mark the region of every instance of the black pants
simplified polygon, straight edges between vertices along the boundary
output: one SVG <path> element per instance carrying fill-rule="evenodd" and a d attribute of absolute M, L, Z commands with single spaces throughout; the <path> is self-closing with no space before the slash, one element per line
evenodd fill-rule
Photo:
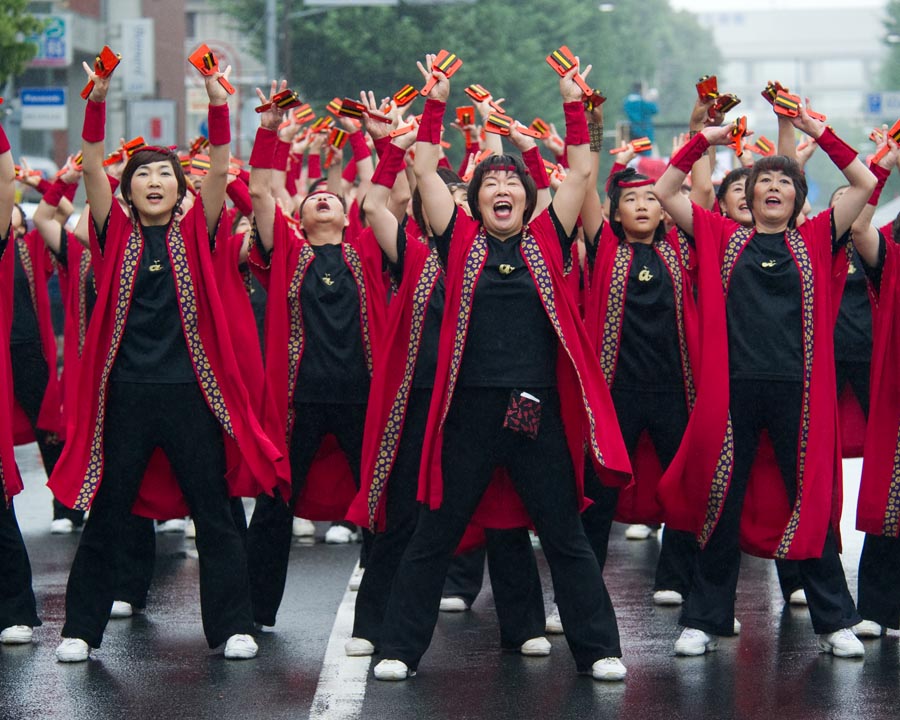
<path fill-rule="evenodd" d="M 864 361 L 848 361 L 836 360 L 836 390 L 839 398 L 848 383 L 866 418 L 868 417 L 870 401 L 870 362 Z M 795 591 L 803 588 L 800 572 L 795 561 L 776 560 L 776 569 L 780 587 L 785 601 L 789 601 L 791 594 Z"/>
<path fill-rule="evenodd" d="M 487 550 L 485 545 L 454 556 L 449 566 L 442 592 L 442 597 L 454 597 L 462 599 L 470 608 L 480 593 L 483 586 L 485 562 L 487 558 Z"/>
<path fill-rule="evenodd" d="M 678 450 L 688 419 L 688 413 L 683 389 L 672 392 L 653 392 L 619 389 L 614 386 L 611 394 L 626 447 L 630 456 L 634 457 L 640 436 L 646 429 L 653 443 L 662 468 L 668 467 Z M 588 458 L 585 465 L 585 492 L 595 503 L 582 514 L 585 531 L 597 556 L 601 569 L 605 567 L 610 532 L 619 496 L 619 489 L 601 485 L 594 472 L 592 464 Z M 685 595 L 689 591 L 693 559 L 697 545 L 692 533 L 666 529 L 663 535 L 662 545 L 655 578 L 655 590 L 675 590 Z"/>
<path fill-rule="evenodd" d="M 156 530 L 152 519 L 130 514 L 127 519 L 118 553 L 118 583 L 114 599 L 127 602 L 136 608 L 145 608 L 155 569 L 156 549 Z M 232 497 L 229 504 L 236 528 L 243 542 L 245 542 L 247 529 L 246 517 L 241 497 Z"/>
<path fill-rule="evenodd" d="M 15 625 L 40 626 L 41 622 L 37 615 L 35 597 L 33 592 L 31 568 L 27 551 L 18 525 L 12 500 L 7 508 L 0 498 L 0 580 L 0 630 Z"/>
<path fill-rule="evenodd" d="M 789 500 L 793 504 L 796 497 L 796 472 L 798 431 L 800 424 L 802 389 L 800 382 L 733 381 L 731 385 L 730 409 L 734 433 L 734 467 L 731 482 L 719 521 L 706 547 L 697 554 L 691 592 L 683 608 L 680 624 L 718 635 L 733 635 L 734 601 L 740 565 L 739 530 L 742 506 L 762 429 L 768 430 Z M 808 607 L 815 632 L 820 635 L 852 626 L 861 621 L 848 589 L 833 533 L 829 529 L 821 557 L 796 562 L 808 600 Z"/>
<path fill-rule="evenodd" d="M 501 427 L 510 398 L 510 389 L 462 388 L 457 390 L 444 428 L 442 459 L 443 475 L 443 500 L 438 510 L 422 509 L 415 532 L 404 554 L 394 582 L 382 632 L 382 656 L 401 660 L 414 669 L 429 645 L 437 619 L 444 579 L 453 553 L 497 466 L 505 466 L 537 529 L 549 565 L 567 639 L 579 671 L 587 671 L 597 659 L 621 655 L 616 618 L 598 564 L 581 524 L 573 476 L 574 472 L 559 409 L 559 399 L 555 389 L 529 389 L 543 403 L 540 433 L 534 440 Z"/>
<path fill-rule="evenodd" d="M 37 442 L 47 476 L 50 476 L 62 452 L 63 444 L 56 435 L 37 427 L 41 407 L 49 379 L 48 365 L 43 353 L 43 348 L 40 342 L 18 343 L 9 345 L 12 369 L 14 396 L 28 418 Z M 53 519 L 69 519 L 77 526 L 81 526 L 84 519 L 84 513 L 66 507 L 54 498 L 53 503 Z M 55 357 L 53 367 L 56 372 Z"/>
<path fill-rule="evenodd" d="M 367 639 L 378 647 L 386 607 L 398 566 L 413 533 L 421 506 L 416 500 L 421 452 L 431 395 L 431 389 L 413 391 L 409 401 L 404 428 L 386 492 L 386 530 L 375 535 L 356 601 L 353 636 Z M 459 570 L 455 576 L 448 572 L 444 593 L 463 597 L 470 606 L 481 589 L 484 572 L 485 553 L 488 554 L 491 580 L 500 629 L 501 647 L 518 648 L 525 640 L 542 635 L 544 626 L 543 595 L 533 550 L 527 530 L 487 530 L 487 547 L 454 557 L 450 567 Z"/>
<path fill-rule="evenodd" d="M 866 418 L 868 417 L 870 402 L 870 362 L 836 361 L 836 386 L 839 397 L 845 385 L 849 384 L 863 411 Z"/>
<path fill-rule="evenodd" d="M 93 647 L 99 647 L 118 585 L 118 548 L 151 453 L 159 446 L 167 455 L 196 525 L 200 573 L 200 592 L 203 627 L 210 648 L 218 646 L 233 634 L 249 634 L 253 629 L 245 551 L 231 512 L 225 476 L 225 462 L 221 428 L 205 402 L 198 384 L 155 384 L 111 383 L 107 402 L 104 441 L 105 463 L 103 480 L 96 495 L 70 573 L 66 596 L 66 621 L 61 635 L 83 639 Z"/>
<path fill-rule="evenodd" d="M 348 460 L 355 482 L 359 486 L 360 462 L 366 406 L 355 404 L 298 404 L 291 441 L 290 456 L 292 479 L 292 495 L 287 504 L 280 496 L 261 495 L 257 499 L 247 534 L 247 546 L 254 620 L 258 623 L 269 626 L 274 625 L 285 588 L 291 543 L 291 533 L 294 503 L 305 485 L 307 474 L 324 435 L 333 434 Z M 371 534 L 366 530 L 363 534 L 364 546 L 371 543 Z"/>
<path fill-rule="evenodd" d="M 874 621 L 885 627 L 900 629 L 900 538 L 866 534 L 860 559 L 858 581 L 858 604 L 860 615 L 865 619 Z"/>

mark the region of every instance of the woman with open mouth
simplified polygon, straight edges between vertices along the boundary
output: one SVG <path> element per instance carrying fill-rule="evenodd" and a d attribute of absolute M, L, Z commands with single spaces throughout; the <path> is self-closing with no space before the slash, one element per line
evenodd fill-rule
<path fill-rule="evenodd" d="M 518 156 L 494 155 L 478 164 L 467 191 L 472 218 L 458 211 L 449 190 L 437 173 L 441 124 L 450 87 L 448 78 L 433 67 L 434 55 L 419 70 L 431 84 L 417 136 L 415 169 L 419 190 L 445 267 L 446 300 L 433 393 L 423 447 L 419 498 L 426 504 L 397 572 L 382 628 L 381 661 L 373 670 L 377 680 L 403 680 L 413 675 L 430 642 L 438 614 L 443 582 L 450 559 L 497 466 L 505 467 L 536 528 L 550 566 L 566 636 L 578 670 L 601 680 L 625 679 L 615 614 L 599 568 L 577 515 L 583 506 L 583 454 L 585 441 L 598 472 L 606 483 L 625 484 L 631 473 L 609 395 L 580 320 L 575 294 L 569 291 L 565 272 L 571 261 L 571 244 L 591 168 L 582 92 L 574 80 L 575 66 L 559 82 L 566 118 L 570 170 L 548 209 L 529 221 L 536 197 L 535 185 Z"/>
<path fill-rule="evenodd" d="M 215 287 L 212 258 L 218 233 L 229 231 L 222 222 L 230 146 L 227 95 L 217 71 L 205 79 L 209 99 L 210 169 L 196 203 L 182 215 L 187 185 L 179 159 L 169 147 L 145 147 L 133 153 L 122 174 L 121 192 L 131 211 L 127 213 L 113 197 L 104 166 L 105 103 L 110 77 L 99 77 L 84 65 L 93 86 L 87 105 L 83 133 L 83 174 L 91 215 L 91 248 L 98 293 L 80 364 L 75 413 L 69 413 L 67 443 L 49 484 L 55 495 L 67 506 L 91 511 L 71 568 L 66 595 L 66 620 L 56 655 L 60 662 L 82 662 L 100 645 L 116 592 L 116 548 L 136 499 L 148 493 L 164 504 L 187 506 L 197 528 L 203 627 L 210 648 L 224 644 L 227 659 L 248 659 L 256 656 L 245 551 L 230 509 L 230 495 L 254 496 L 260 491 L 254 478 L 274 477 L 278 454 L 253 415 L 227 327 L 226 310 Z M 165 452 L 173 471 L 175 484 L 141 480 L 156 448 Z M 242 457 L 250 472 L 227 474 Z M 240 454 L 230 452 L 226 468 L 226 447 L 236 447 Z"/>
<path fill-rule="evenodd" d="M 834 319 L 846 269 L 846 254 L 840 240 L 868 200 L 876 181 L 851 148 L 802 107 L 792 124 L 814 138 L 848 179 L 849 187 L 834 207 L 797 226 L 796 221 L 808 193 L 805 179 L 795 160 L 776 155 L 756 161 L 746 181 L 746 196 L 754 223 L 750 228 L 691 204 L 679 191 L 686 172 L 710 145 L 727 145 L 731 140 L 731 127 L 705 128 L 675 155 L 656 187 L 659 200 L 681 230 L 694 237 L 697 257 L 698 304 L 703 343 L 694 414 L 705 413 L 706 423 L 690 423 L 676 460 L 687 466 L 678 483 L 660 485 L 669 524 L 696 533 L 702 549 L 696 559 L 691 592 L 682 609 L 681 624 L 686 627 L 674 646 L 677 655 L 700 655 L 717 648 L 719 636 L 733 635 L 734 603 L 742 550 L 765 557 L 798 560 L 819 649 L 841 657 L 861 657 L 864 648 L 850 630 L 860 619 L 848 590 L 838 553 L 836 522 L 840 515 L 840 465 L 837 425 L 833 337 Z M 750 476 L 763 428 L 767 431 L 779 470 Z M 699 447 L 717 447 L 710 463 L 691 461 Z"/>
<path fill-rule="evenodd" d="M 338 154 L 329 169 L 329 185 L 314 188 L 299 204 L 298 219 L 282 212 L 271 192 L 271 181 L 283 111 L 271 101 L 277 89 L 274 81 L 268 98 L 258 89 L 259 98 L 271 106 L 262 112 L 251 158 L 250 188 L 256 231 L 250 261 L 268 281 L 265 332 L 266 385 L 264 418 L 267 431 L 290 462 L 290 478 L 273 497 L 264 494 L 258 497 L 247 535 L 254 620 L 265 627 L 274 625 L 284 592 L 289 561 L 293 515 L 297 512 L 312 519 L 341 520 L 358 488 L 364 424 L 373 368 L 378 360 L 378 349 L 388 293 L 382 273 L 382 253 L 369 229 L 352 238 L 344 199 L 331 189 L 339 190 L 341 164 Z M 317 496 L 317 517 L 308 512 L 303 504 L 312 492 Z M 332 452 L 321 459 L 326 443 L 331 443 Z M 330 464 L 333 472 L 317 471 Z"/>

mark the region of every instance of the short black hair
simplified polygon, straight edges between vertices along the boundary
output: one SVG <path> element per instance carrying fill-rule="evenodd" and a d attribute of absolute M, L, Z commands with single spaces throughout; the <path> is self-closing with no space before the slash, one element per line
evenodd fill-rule
<path fill-rule="evenodd" d="M 178 193 L 176 208 L 180 205 L 187 191 L 187 182 L 183 168 L 177 154 L 171 149 L 160 147 L 145 147 L 136 151 L 129 159 L 122 173 L 120 186 L 123 197 L 130 206 L 132 204 L 131 191 L 131 181 L 138 168 L 155 162 L 168 161 L 172 166 L 177 181 Z M 139 221 L 139 217 L 133 217 L 134 221 Z"/>
<path fill-rule="evenodd" d="M 746 180 L 750 173 L 750 167 L 739 167 L 726 174 L 716 191 L 716 197 L 718 201 L 723 200 L 730 186 L 736 182 L 742 180 Z"/>
<path fill-rule="evenodd" d="M 467 198 L 473 218 L 479 223 L 483 221 L 478 204 L 478 195 L 486 173 L 504 170 L 514 172 L 522 181 L 526 195 L 526 204 L 522 221 L 524 225 L 531 217 L 537 203 L 537 188 L 534 180 L 528 172 L 520 157 L 513 155 L 504 154 L 490 156 L 479 163 L 475 169 L 467 190 Z"/>
<path fill-rule="evenodd" d="M 796 227 L 796 220 L 803 208 L 808 192 L 808 188 L 806 178 L 799 164 L 794 160 L 785 156 L 775 155 L 762 158 L 755 163 L 751 169 L 745 187 L 745 191 L 748 206 L 752 215 L 753 205 L 753 192 L 759 175 L 766 172 L 781 172 L 792 180 L 795 191 L 795 198 L 794 207 L 787 227 Z"/>
<path fill-rule="evenodd" d="M 648 176 L 639 173 L 633 168 L 626 168 L 615 173 L 610 177 L 607 192 L 610 204 L 609 211 L 609 223 L 612 231 L 620 241 L 626 241 L 626 233 L 620 222 L 614 219 L 617 211 L 623 190 L 621 183 L 637 182 L 651 180 Z M 665 223 L 660 221 L 654 232 L 654 242 L 659 242 L 663 240 L 666 234 Z"/>

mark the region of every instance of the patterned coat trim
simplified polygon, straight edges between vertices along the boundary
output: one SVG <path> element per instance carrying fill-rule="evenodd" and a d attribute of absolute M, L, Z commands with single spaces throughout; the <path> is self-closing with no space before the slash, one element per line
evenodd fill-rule
<path fill-rule="evenodd" d="M 380 441 L 378 453 L 374 465 L 372 483 L 367 496 L 367 508 L 370 528 L 375 527 L 377 512 L 396 458 L 415 372 L 416 363 L 431 295 L 442 272 L 436 253 L 431 252 L 426 261 L 413 293 L 410 334 L 402 380 L 390 409 Z"/>

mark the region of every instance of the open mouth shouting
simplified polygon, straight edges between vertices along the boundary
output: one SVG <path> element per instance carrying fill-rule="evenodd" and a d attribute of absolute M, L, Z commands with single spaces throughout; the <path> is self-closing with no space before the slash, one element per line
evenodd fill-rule
<path fill-rule="evenodd" d="M 499 200 L 494 203 L 492 207 L 495 217 L 499 220 L 505 220 L 511 218 L 513 207 L 511 202 L 507 200 Z"/>

